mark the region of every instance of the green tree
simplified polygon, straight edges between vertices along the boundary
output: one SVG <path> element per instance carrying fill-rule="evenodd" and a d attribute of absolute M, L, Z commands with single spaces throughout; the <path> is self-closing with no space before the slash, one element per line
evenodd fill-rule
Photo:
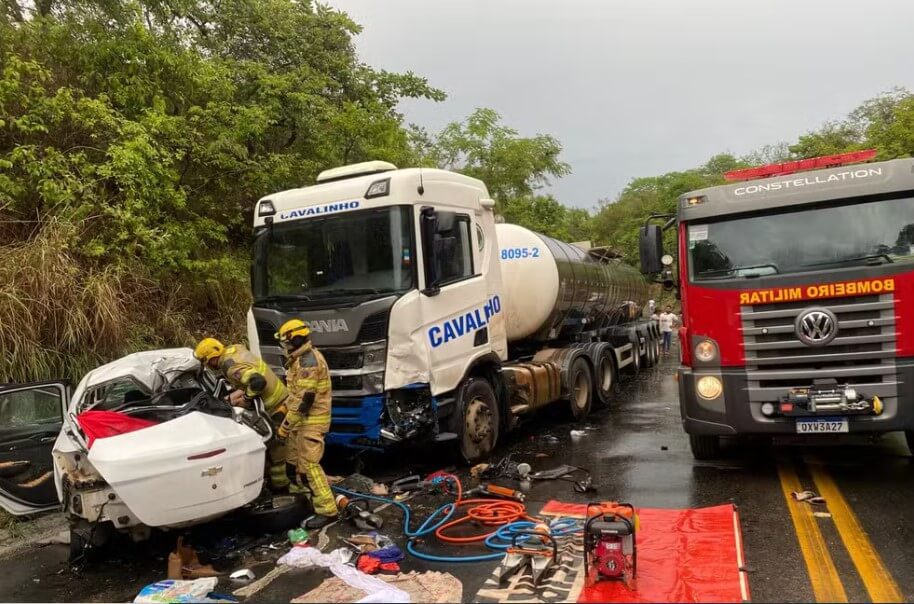
<path fill-rule="evenodd" d="M 406 165 L 417 159 L 396 104 L 405 97 L 441 100 L 445 95 L 416 75 L 375 70 L 359 61 L 351 39 L 360 29 L 346 14 L 307 0 L 5 0 L 0 11 L 0 263 L 0 324 L 20 326 L 0 335 L 0 378 L 28 379 L 68 373 L 77 379 L 83 367 L 136 348 L 184 342 L 206 330 L 238 335 L 248 300 L 247 249 L 253 203 L 264 194 L 310 183 L 321 169 L 368 159 L 384 159 Z M 59 307 L 49 296 L 69 302 L 73 317 L 47 316 L 41 309 Z M 65 270 L 44 270 L 45 253 L 66 258 Z M 34 270 L 18 270 L 24 260 L 36 263 Z M 27 366 L 29 359 L 45 358 L 42 366 Z"/>
<path fill-rule="evenodd" d="M 570 174 L 570 166 L 560 159 L 562 146 L 553 136 L 541 134 L 531 137 L 522 137 L 516 130 L 502 124 L 500 115 L 492 109 L 478 109 L 463 121 L 450 123 L 434 136 L 416 127 L 412 132 L 412 146 L 424 165 L 457 171 L 482 180 L 497 203 L 497 211 L 508 221 L 563 240 L 588 239 L 590 231 L 589 215 L 585 210 L 568 208 L 551 196 L 540 192 L 552 180 Z"/>

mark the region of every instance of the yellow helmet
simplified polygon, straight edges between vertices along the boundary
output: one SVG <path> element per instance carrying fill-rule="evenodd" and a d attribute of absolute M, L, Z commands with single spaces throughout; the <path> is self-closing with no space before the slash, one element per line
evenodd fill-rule
<path fill-rule="evenodd" d="M 284 345 L 297 337 L 307 338 L 310 334 L 310 330 L 307 323 L 299 319 L 291 319 L 283 324 L 274 335 L 277 340 Z"/>
<path fill-rule="evenodd" d="M 213 338 L 205 338 L 200 341 L 194 352 L 194 357 L 203 362 L 207 362 L 222 355 L 224 351 L 225 347 L 220 341 Z"/>

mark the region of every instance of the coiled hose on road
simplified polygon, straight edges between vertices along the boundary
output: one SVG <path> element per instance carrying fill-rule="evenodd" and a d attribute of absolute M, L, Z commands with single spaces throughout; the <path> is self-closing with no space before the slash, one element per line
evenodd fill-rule
<path fill-rule="evenodd" d="M 332 487 L 335 492 L 354 498 L 372 500 L 396 506 L 404 512 L 404 535 L 408 537 L 406 549 L 412 555 L 422 560 L 447 563 L 493 561 L 504 557 L 514 535 L 521 531 L 529 531 L 545 524 L 553 537 L 565 536 L 582 530 L 574 519 L 560 519 L 547 523 L 528 515 L 524 503 L 479 498 L 473 499 L 463 499 L 462 484 L 456 475 L 446 474 L 437 479 L 446 489 L 449 482 L 456 486 L 455 501 L 441 506 L 425 519 L 415 531 L 411 529 L 411 509 L 404 503 L 393 499 L 350 491 L 336 486 Z M 457 556 L 435 555 L 417 550 L 415 540 L 433 534 L 440 542 L 458 545 L 481 543 L 493 550 L 500 550 L 487 554 Z M 455 536 L 444 533 L 450 529 L 472 520 L 489 527 L 497 527 L 486 533 L 467 536 Z M 464 516 L 452 519 L 458 508 L 471 505 Z M 524 535 L 517 539 L 519 543 L 528 540 L 530 536 Z"/>

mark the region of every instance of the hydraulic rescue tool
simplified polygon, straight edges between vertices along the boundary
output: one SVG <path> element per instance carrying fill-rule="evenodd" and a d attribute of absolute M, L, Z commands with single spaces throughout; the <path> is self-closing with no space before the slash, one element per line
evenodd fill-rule
<path fill-rule="evenodd" d="M 636 574 L 637 555 L 636 550 L 636 533 L 637 519 L 634 508 L 630 503 L 588 503 L 587 508 L 587 516 L 584 526 L 583 537 L 584 549 L 585 585 L 590 586 L 601 580 L 621 580 L 631 590 Z M 600 510 L 593 515 L 589 515 L 592 509 Z"/>
<path fill-rule="evenodd" d="M 552 535 L 539 531 L 531 530 L 517 531 L 511 538 L 511 545 L 506 551 L 506 555 L 496 573 L 498 579 L 501 583 L 529 566 L 534 585 L 539 585 L 540 581 L 559 561 L 559 553 L 557 541 Z M 522 543 L 518 544 L 519 538 L 523 538 Z"/>

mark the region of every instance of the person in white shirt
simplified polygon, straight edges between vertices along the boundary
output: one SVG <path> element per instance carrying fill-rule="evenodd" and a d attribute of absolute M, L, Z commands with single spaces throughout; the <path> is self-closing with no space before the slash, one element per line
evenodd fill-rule
<path fill-rule="evenodd" d="M 669 353 L 671 345 L 673 329 L 678 320 L 677 315 L 673 314 L 671 306 L 667 306 L 664 312 L 659 315 L 658 320 L 663 339 L 663 350 L 664 354 Z"/>

